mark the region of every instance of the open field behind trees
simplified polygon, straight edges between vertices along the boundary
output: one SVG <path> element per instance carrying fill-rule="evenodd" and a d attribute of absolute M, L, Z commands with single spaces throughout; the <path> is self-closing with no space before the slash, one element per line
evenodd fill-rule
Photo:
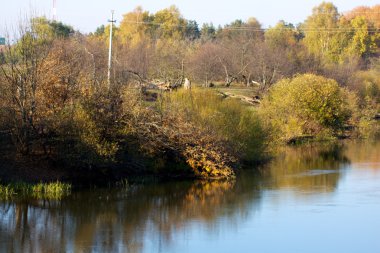
<path fill-rule="evenodd" d="M 10 165 L 0 165 L 0 176 L 8 180 L 24 173 L 20 170 L 14 175 L 13 167 L 41 166 L 42 170 L 31 170 L 25 173 L 26 180 L 38 173 L 45 181 L 60 179 L 68 181 L 94 174 L 112 180 L 131 175 L 157 174 L 166 176 L 210 178 L 233 177 L 238 168 L 246 164 L 256 164 L 266 160 L 276 144 L 293 143 L 303 139 L 372 138 L 379 134 L 380 102 L 380 6 L 360 7 L 342 15 L 333 4 L 324 2 L 315 8 L 305 22 L 296 26 L 283 21 L 268 29 L 264 29 L 257 19 L 236 20 L 222 27 L 214 27 L 212 23 L 200 26 L 194 21 L 184 19 L 175 5 L 152 14 L 139 7 L 123 16 L 123 20 L 114 29 L 113 65 L 110 84 L 107 80 L 108 39 L 110 26 L 101 26 L 92 34 L 81 34 L 68 25 L 37 16 L 19 27 L 16 43 L 7 45 L 0 53 L 0 114 L 1 160 Z M 187 77 L 193 82 L 189 91 L 181 88 Z M 61 171 L 53 176 L 46 176 L 51 167 Z"/>

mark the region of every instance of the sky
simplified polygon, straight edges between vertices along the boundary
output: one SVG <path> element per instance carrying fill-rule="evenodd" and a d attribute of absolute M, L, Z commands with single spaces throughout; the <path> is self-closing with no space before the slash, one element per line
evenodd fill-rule
<path fill-rule="evenodd" d="M 228 1 L 204 0 L 121 0 L 56 0 L 57 4 L 57 19 L 72 26 L 77 30 L 86 33 L 94 31 L 99 25 L 106 24 L 110 16 L 111 10 L 115 10 L 115 16 L 117 21 L 122 20 L 122 15 L 133 10 L 136 6 L 141 6 L 146 10 L 152 13 L 170 6 L 174 4 L 179 8 L 184 18 L 198 21 L 200 25 L 206 22 L 211 22 L 215 25 L 224 25 L 238 19 L 246 20 L 250 17 L 256 17 L 265 28 L 273 26 L 280 20 L 296 24 L 303 22 L 311 13 L 313 7 L 321 3 L 323 0 L 232 0 Z M 53 0 L 1 0 L 7 4 L 1 4 L 0 11 L 0 35 L 7 28 L 15 26 L 22 17 L 33 15 L 34 16 L 44 15 L 50 18 L 52 17 L 52 6 Z M 332 1 L 338 8 L 339 12 L 345 12 L 350 10 L 359 5 L 372 6 L 380 3 L 380 0 L 334 0 Z"/>

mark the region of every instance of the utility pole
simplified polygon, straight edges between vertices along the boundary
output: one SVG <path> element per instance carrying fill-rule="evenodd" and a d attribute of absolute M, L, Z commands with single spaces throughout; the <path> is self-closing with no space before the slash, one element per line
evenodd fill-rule
<path fill-rule="evenodd" d="M 108 20 L 109 23 L 111 23 L 110 28 L 110 33 L 109 50 L 108 67 L 108 88 L 110 88 L 111 82 L 111 75 L 112 57 L 112 42 L 113 24 L 116 23 L 116 20 L 114 20 L 114 10 L 112 10 L 111 13 L 111 20 Z"/>
<path fill-rule="evenodd" d="M 54 22 L 55 21 L 57 20 L 57 4 L 56 0 L 53 0 L 53 6 L 52 10 L 53 18 L 52 16 Z"/>

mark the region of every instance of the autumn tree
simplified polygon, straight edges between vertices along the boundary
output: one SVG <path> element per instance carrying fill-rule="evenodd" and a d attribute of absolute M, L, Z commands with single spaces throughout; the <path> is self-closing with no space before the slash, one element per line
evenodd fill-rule
<path fill-rule="evenodd" d="M 378 45 L 380 45 L 380 35 L 376 28 L 363 16 L 358 16 L 349 21 L 351 32 L 350 30 L 349 36 L 349 40 L 347 44 L 346 53 L 351 56 L 356 56 L 366 58 L 376 53 L 378 49 Z"/>
<path fill-rule="evenodd" d="M 120 23 L 118 34 L 117 34 L 120 39 L 121 43 L 129 43 L 133 45 L 137 44 L 143 40 L 147 40 L 149 38 L 149 34 L 152 27 L 153 16 L 148 13 L 150 12 L 142 10 L 142 7 L 137 7 L 131 12 L 124 14 L 121 22 Z"/>
<path fill-rule="evenodd" d="M 75 31 L 74 30 L 71 26 L 64 24 L 61 22 L 48 20 L 47 18 L 42 16 L 43 17 L 40 17 L 32 18 L 30 22 L 35 35 L 37 36 L 40 41 L 45 40 L 51 40 L 55 38 L 67 38 L 72 35 L 73 35 Z"/>
<path fill-rule="evenodd" d="M 268 29 L 265 33 L 265 40 L 269 45 L 270 46 L 274 48 L 281 48 L 286 49 L 292 47 L 294 47 L 297 43 L 297 37 L 298 33 L 295 27 L 291 24 L 289 24 L 284 21 L 280 21 L 273 27 Z"/>
<path fill-rule="evenodd" d="M 313 9 L 312 15 L 308 17 L 304 25 L 304 31 L 305 35 L 304 42 L 307 47 L 309 51 L 322 58 L 331 61 L 338 61 L 340 45 L 338 39 L 336 35 L 339 30 L 339 26 L 338 26 L 340 15 L 339 15 L 337 7 L 332 4 L 333 3 L 324 2 Z"/>
<path fill-rule="evenodd" d="M 358 57 L 366 59 L 377 52 L 380 42 L 380 37 L 378 31 L 378 27 L 375 26 L 376 21 L 370 8 L 359 8 L 354 10 L 343 16 L 339 14 L 336 7 L 331 3 L 323 3 L 313 9 L 313 13 L 306 21 L 303 28 L 305 33 L 304 43 L 308 47 L 309 51 L 321 57 L 327 63 L 344 63 L 349 57 Z M 372 14 L 367 18 L 366 14 Z"/>
<path fill-rule="evenodd" d="M 365 18 L 368 22 L 373 24 L 375 28 L 379 28 L 380 26 L 380 4 L 379 4 L 372 7 L 362 6 L 357 7 L 350 11 L 344 14 L 344 17 L 349 20 L 353 19 L 359 16 Z"/>
<path fill-rule="evenodd" d="M 182 16 L 179 10 L 176 6 L 173 5 L 168 8 L 159 11 L 154 14 L 153 20 L 157 37 L 155 38 L 166 39 L 179 40 L 184 38 L 186 33 L 187 23 L 185 19 Z"/>

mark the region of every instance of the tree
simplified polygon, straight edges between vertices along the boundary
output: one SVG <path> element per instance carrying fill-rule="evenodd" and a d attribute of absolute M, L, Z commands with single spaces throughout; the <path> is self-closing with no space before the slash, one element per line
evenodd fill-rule
<path fill-rule="evenodd" d="M 331 3 L 324 2 L 313 9 L 312 15 L 308 17 L 303 27 L 305 34 L 304 42 L 310 52 L 314 54 L 323 58 L 324 60 L 337 62 L 338 61 L 340 45 L 336 35 L 339 30 L 338 24 L 340 16 L 336 7 Z"/>
<path fill-rule="evenodd" d="M 262 40 L 263 38 L 263 34 L 264 34 L 260 23 L 258 22 L 256 18 L 251 17 L 245 22 L 239 19 L 236 20 L 227 25 L 218 32 L 218 38 L 221 40 L 232 40 L 247 41 L 251 41 Z"/>
<path fill-rule="evenodd" d="M 123 15 L 123 19 L 120 23 L 118 34 L 117 34 L 120 39 L 121 43 L 129 43 L 135 45 L 148 38 L 149 38 L 150 34 L 149 34 L 152 27 L 153 16 L 148 13 L 150 12 L 142 10 L 142 7 L 136 7 L 133 11 Z"/>
<path fill-rule="evenodd" d="M 74 30 L 71 26 L 61 23 L 63 22 L 51 21 L 49 20 L 44 17 L 37 17 L 31 19 L 31 24 L 34 35 L 35 37 L 36 35 L 39 40 L 52 40 L 55 38 L 67 38 L 72 35 L 74 34 Z"/>
<path fill-rule="evenodd" d="M 379 4 L 372 7 L 360 6 L 355 8 L 349 12 L 345 13 L 344 17 L 349 20 L 353 19 L 359 16 L 364 18 L 370 23 L 374 25 L 374 27 L 379 28 L 380 26 L 380 4 Z"/>
<path fill-rule="evenodd" d="M 115 81 L 121 84 L 130 83 L 136 80 L 139 85 L 148 82 L 149 76 L 153 72 L 152 67 L 153 67 L 152 62 L 154 59 L 154 52 L 155 48 L 150 44 L 150 40 L 144 40 L 135 45 L 127 44 L 118 45 L 115 48 L 114 62 L 115 61 L 114 67 L 114 71 L 116 76 Z"/>
<path fill-rule="evenodd" d="M 216 35 L 216 30 L 213 24 L 211 23 L 205 23 L 202 25 L 201 32 L 201 37 L 202 41 L 206 41 L 215 39 Z"/>
<path fill-rule="evenodd" d="M 294 59 L 290 59 L 287 50 L 283 48 L 278 47 L 274 48 L 264 42 L 260 42 L 253 45 L 251 52 L 250 58 L 253 62 L 247 67 L 246 72 L 248 77 L 247 81 L 247 85 L 250 85 L 251 81 L 253 81 L 260 84 L 259 90 L 262 92 L 266 92 L 272 85 L 280 79 L 291 75 L 293 66 L 295 68 L 295 64 L 293 63 Z"/>
<path fill-rule="evenodd" d="M 106 26 L 102 25 L 98 27 L 97 27 L 94 33 L 93 34 L 93 35 L 98 36 L 102 36 L 105 32 L 105 27 Z"/>
<path fill-rule="evenodd" d="M 297 34 L 298 34 L 294 26 L 283 21 L 279 21 L 273 28 L 268 29 L 265 33 L 265 40 L 271 47 L 276 48 L 281 48 L 286 49 L 290 47 L 294 47 L 296 45 L 297 41 Z"/>
<path fill-rule="evenodd" d="M 210 83 L 214 81 L 223 76 L 223 72 L 221 72 L 220 63 L 219 65 L 218 57 L 222 48 L 218 44 L 210 42 L 206 42 L 205 44 L 200 45 L 200 47 L 191 55 L 190 60 L 190 72 L 192 73 L 193 79 L 201 82 L 205 87 L 209 87 Z"/>
<path fill-rule="evenodd" d="M 367 58 L 372 55 L 376 53 L 378 48 L 377 46 L 380 42 L 380 34 L 374 30 L 376 29 L 362 16 L 358 16 L 351 20 L 350 21 L 350 25 L 352 30 L 349 43 L 346 50 L 347 54 L 351 56 L 355 56 Z"/>
<path fill-rule="evenodd" d="M 185 38 L 190 40 L 192 41 L 200 38 L 201 33 L 200 32 L 199 27 L 196 21 L 194 20 L 188 20 L 186 25 Z"/>
<path fill-rule="evenodd" d="M 168 84 L 182 84 L 183 74 L 183 69 L 185 57 L 187 53 L 187 42 L 182 40 L 175 41 L 171 40 L 159 40 L 156 44 L 154 54 L 152 58 L 151 72 L 151 77 L 160 79 L 161 80 Z"/>
<path fill-rule="evenodd" d="M 176 6 L 173 5 L 168 8 L 159 11 L 155 13 L 153 21 L 156 28 L 156 33 L 158 38 L 166 39 L 179 40 L 185 38 L 186 28 L 186 20 L 182 16 L 179 10 Z"/>
<path fill-rule="evenodd" d="M 261 42 L 263 38 L 263 32 L 260 25 L 255 18 L 250 18 L 246 23 L 240 20 L 236 20 L 222 29 L 217 34 L 217 41 L 219 42 L 223 49 L 219 52 L 218 59 L 225 75 L 225 85 L 229 87 L 233 81 L 246 81 L 248 84 L 250 79 L 247 70 L 252 63 L 253 65 L 254 59 L 250 56 L 252 56 L 254 45 Z"/>
<path fill-rule="evenodd" d="M 4 77 L 4 84 L 8 95 L 7 100 L 8 107 L 6 109 L 9 114 L 9 121 L 12 122 L 10 131 L 14 143 L 18 151 L 23 154 L 28 154 L 30 150 L 31 141 L 36 132 L 35 119 L 38 107 L 37 98 L 37 90 L 40 84 L 40 79 L 42 72 L 41 67 L 46 59 L 51 47 L 49 40 L 52 32 L 48 24 L 43 22 L 46 19 L 33 19 L 31 25 L 21 25 L 19 29 L 19 39 L 15 45 L 8 45 L 6 52 L 6 60 L 4 64 L 0 66 L 0 69 Z"/>

